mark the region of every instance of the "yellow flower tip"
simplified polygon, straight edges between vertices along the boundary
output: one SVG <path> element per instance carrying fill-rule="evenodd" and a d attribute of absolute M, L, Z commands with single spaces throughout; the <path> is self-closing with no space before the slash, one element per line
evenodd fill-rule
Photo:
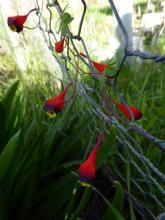
<path fill-rule="evenodd" d="M 15 25 L 11 25 L 9 26 L 11 31 L 16 32 L 16 28 Z"/>
<path fill-rule="evenodd" d="M 46 112 L 47 116 L 51 118 L 55 118 L 56 117 L 56 113 L 52 110 L 50 110 Z"/>
<path fill-rule="evenodd" d="M 81 186 L 86 187 L 91 187 L 91 184 L 90 184 L 86 182 L 79 181 L 79 184 L 80 182 Z"/>

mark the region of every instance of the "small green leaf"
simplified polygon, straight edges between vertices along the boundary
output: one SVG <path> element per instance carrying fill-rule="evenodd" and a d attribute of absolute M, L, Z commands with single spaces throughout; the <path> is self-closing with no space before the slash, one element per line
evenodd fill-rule
<path fill-rule="evenodd" d="M 67 34 L 69 30 L 68 28 L 69 22 L 70 24 L 73 20 L 74 19 L 69 13 L 65 12 L 65 14 L 64 12 L 61 18 L 60 28 L 61 32 L 61 37 L 65 37 Z"/>
<path fill-rule="evenodd" d="M 61 20 L 62 18 L 62 24 L 66 24 L 67 25 L 72 22 L 74 18 L 68 13 L 66 11 L 62 16 Z"/>

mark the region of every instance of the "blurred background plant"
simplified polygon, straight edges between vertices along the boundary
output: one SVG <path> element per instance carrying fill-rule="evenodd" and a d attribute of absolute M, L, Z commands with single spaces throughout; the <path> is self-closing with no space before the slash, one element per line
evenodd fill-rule
<path fill-rule="evenodd" d="M 117 97 L 115 91 L 101 78 L 97 81 L 80 71 L 78 76 L 70 65 L 70 78 L 66 76 L 65 72 L 55 59 L 46 44 L 39 28 L 32 30 L 25 29 L 22 34 L 11 33 L 6 23 L 6 17 L 17 14 L 25 14 L 35 5 L 34 1 L 9 1 L 0 2 L 0 30 L 0 95 L 1 99 L 0 106 L 0 211 L 0 219 L 4 220 L 9 219 L 76 219 L 95 220 L 124 219 L 153 219 L 164 210 L 165 198 L 163 189 L 165 185 L 164 174 L 165 166 L 164 162 L 165 156 L 153 143 L 129 129 L 124 132 L 108 124 L 100 117 L 93 113 L 93 104 L 99 105 L 100 94 L 105 90 L 110 97 Z M 143 113 L 143 118 L 137 123 L 151 134 L 161 139 L 165 139 L 165 78 L 164 74 L 165 68 L 164 64 L 141 60 L 132 57 L 131 65 L 125 63 L 118 78 L 117 89 L 127 102 L 140 108 Z M 82 35 L 92 58 L 108 63 L 111 58 L 118 62 L 116 54 L 121 42 L 115 37 L 116 26 L 112 11 L 107 1 L 95 0 L 86 1 L 88 7 L 82 30 Z M 133 47 L 142 49 L 161 54 L 165 53 L 164 42 L 164 21 L 161 16 L 165 14 L 163 1 L 148 1 L 142 0 L 133 2 Z M 97 165 L 98 169 L 96 179 L 91 187 L 87 188 L 82 187 L 78 180 L 76 172 L 79 164 L 85 159 L 95 143 L 99 130 L 103 131 L 105 135 L 104 143 L 97 158 Z M 75 81 L 78 91 L 59 116 L 52 120 L 47 118 L 43 109 L 43 104 L 46 98 L 52 97 L 60 91 L 70 79 Z M 81 13 L 83 8 L 80 1 L 69 1 L 67 10 L 74 18 L 70 26 L 72 32 L 77 31 Z M 38 21 L 38 14 L 32 16 L 27 22 L 27 26 L 34 27 Z M 158 24 L 150 27 L 146 21 L 152 21 L 149 16 L 160 17 Z M 53 10 L 53 22 L 52 26 L 56 29 L 58 25 L 58 14 Z M 49 23 L 49 13 L 44 4 L 42 13 Z M 60 4 L 63 9 L 66 5 L 66 1 L 61 1 Z M 85 65 L 81 64 L 82 70 L 88 70 Z M 105 108 L 103 103 L 100 109 L 104 112 Z M 87 86 L 90 90 L 85 90 L 83 85 Z M 96 91 L 92 93 L 94 83 Z M 125 127 L 130 125 L 120 123 Z M 40 8 L 43 1 L 39 1 Z M 68 96 L 72 95 L 73 89 Z"/>

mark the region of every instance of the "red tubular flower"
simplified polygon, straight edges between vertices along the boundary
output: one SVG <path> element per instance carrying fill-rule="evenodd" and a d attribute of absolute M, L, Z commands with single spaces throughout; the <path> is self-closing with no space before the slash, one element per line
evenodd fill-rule
<path fill-rule="evenodd" d="M 59 53 L 63 52 L 64 48 L 64 38 L 59 41 L 55 43 L 55 50 L 58 54 Z"/>
<path fill-rule="evenodd" d="M 71 83 L 69 83 L 65 89 L 58 95 L 47 100 L 44 105 L 44 109 L 47 111 L 47 115 L 50 117 L 55 117 L 57 113 L 61 112 L 63 108 L 64 104 L 64 101 L 66 93 L 69 88 L 69 87 L 73 85 L 72 81 Z"/>
<path fill-rule="evenodd" d="M 105 64 L 103 64 L 92 61 L 93 64 L 98 71 L 102 73 L 103 71 L 104 73 L 104 69 L 105 70 L 107 65 Z"/>
<path fill-rule="evenodd" d="M 95 68 L 101 73 L 103 73 L 107 66 L 108 65 L 104 64 L 98 63 L 92 60 L 90 60 Z M 81 52 L 80 51 L 80 55 L 86 58 L 88 58 L 86 55 Z"/>
<path fill-rule="evenodd" d="M 96 160 L 97 152 L 100 147 L 101 143 L 102 145 L 103 137 L 103 133 L 101 132 L 100 131 L 99 136 L 97 142 L 95 146 L 91 152 L 88 157 L 79 167 L 78 171 L 80 180 L 83 182 L 87 182 L 93 180 L 95 178 L 96 168 Z"/>
<path fill-rule="evenodd" d="M 132 120 L 131 115 L 128 109 L 124 104 L 118 103 L 114 100 L 111 101 L 124 113 L 124 115 L 130 120 Z M 131 110 L 134 116 L 134 119 L 137 120 L 141 118 L 142 116 L 142 115 L 141 111 L 137 108 L 133 106 L 127 106 L 130 108 L 130 112 Z"/>
<path fill-rule="evenodd" d="M 38 10 L 35 8 L 31 10 L 27 13 L 29 14 L 24 15 L 20 15 L 16 16 L 8 17 L 7 24 L 8 22 L 8 25 L 12 31 L 20 33 L 18 32 L 21 32 L 23 30 L 23 26 L 27 19 L 27 18 L 31 12 L 36 11 L 34 10 Z"/>

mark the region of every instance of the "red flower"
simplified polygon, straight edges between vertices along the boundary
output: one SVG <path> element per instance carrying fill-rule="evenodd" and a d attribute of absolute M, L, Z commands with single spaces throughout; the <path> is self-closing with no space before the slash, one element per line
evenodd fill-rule
<path fill-rule="evenodd" d="M 124 113 L 124 115 L 130 120 L 132 120 L 131 115 L 128 109 L 124 104 L 118 103 L 114 100 L 111 101 Z M 134 119 L 137 120 L 141 118 L 142 116 L 142 115 L 141 111 L 137 108 L 133 106 L 127 106 L 130 108 L 130 112 L 131 110 L 134 116 Z"/>
<path fill-rule="evenodd" d="M 107 65 L 105 64 L 98 63 L 92 60 L 90 60 L 95 68 L 101 73 L 104 72 L 105 68 L 106 70 Z M 88 58 L 86 55 L 81 52 L 80 51 L 80 55 L 86 58 Z"/>
<path fill-rule="evenodd" d="M 59 41 L 55 43 L 55 50 L 58 54 L 59 53 L 63 52 L 64 48 L 64 38 Z"/>
<path fill-rule="evenodd" d="M 47 112 L 48 116 L 53 117 L 55 117 L 57 113 L 61 112 L 63 108 L 64 104 L 64 101 L 66 93 L 70 86 L 74 84 L 72 83 L 73 82 L 69 83 L 67 87 L 58 95 L 47 100 L 44 105 L 44 108 Z"/>
<path fill-rule="evenodd" d="M 93 64 L 98 71 L 102 73 L 102 71 L 103 73 L 106 68 L 108 66 L 105 64 L 103 64 L 92 61 Z"/>
<path fill-rule="evenodd" d="M 38 9 L 35 9 L 37 8 L 30 10 L 28 14 L 24 15 L 20 15 L 16 16 L 8 17 L 7 24 L 8 22 L 8 25 L 12 31 L 20 33 L 18 32 L 21 32 L 23 30 L 23 26 L 26 21 L 28 16 L 29 16 L 30 13 Z"/>
<path fill-rule="evenodd" d="M 97 142 L 95 146 L 91 152 L 88 157 L 79 167 L 78 171 L 80 180 L 83 182 L 87 182 L 93 180 L 95 178 L 96 168 L 96 160 L 97 152 L 100 147 L 101 143 L 102 145 L 103 137 L 103 133 L 100 132 Z"/>

